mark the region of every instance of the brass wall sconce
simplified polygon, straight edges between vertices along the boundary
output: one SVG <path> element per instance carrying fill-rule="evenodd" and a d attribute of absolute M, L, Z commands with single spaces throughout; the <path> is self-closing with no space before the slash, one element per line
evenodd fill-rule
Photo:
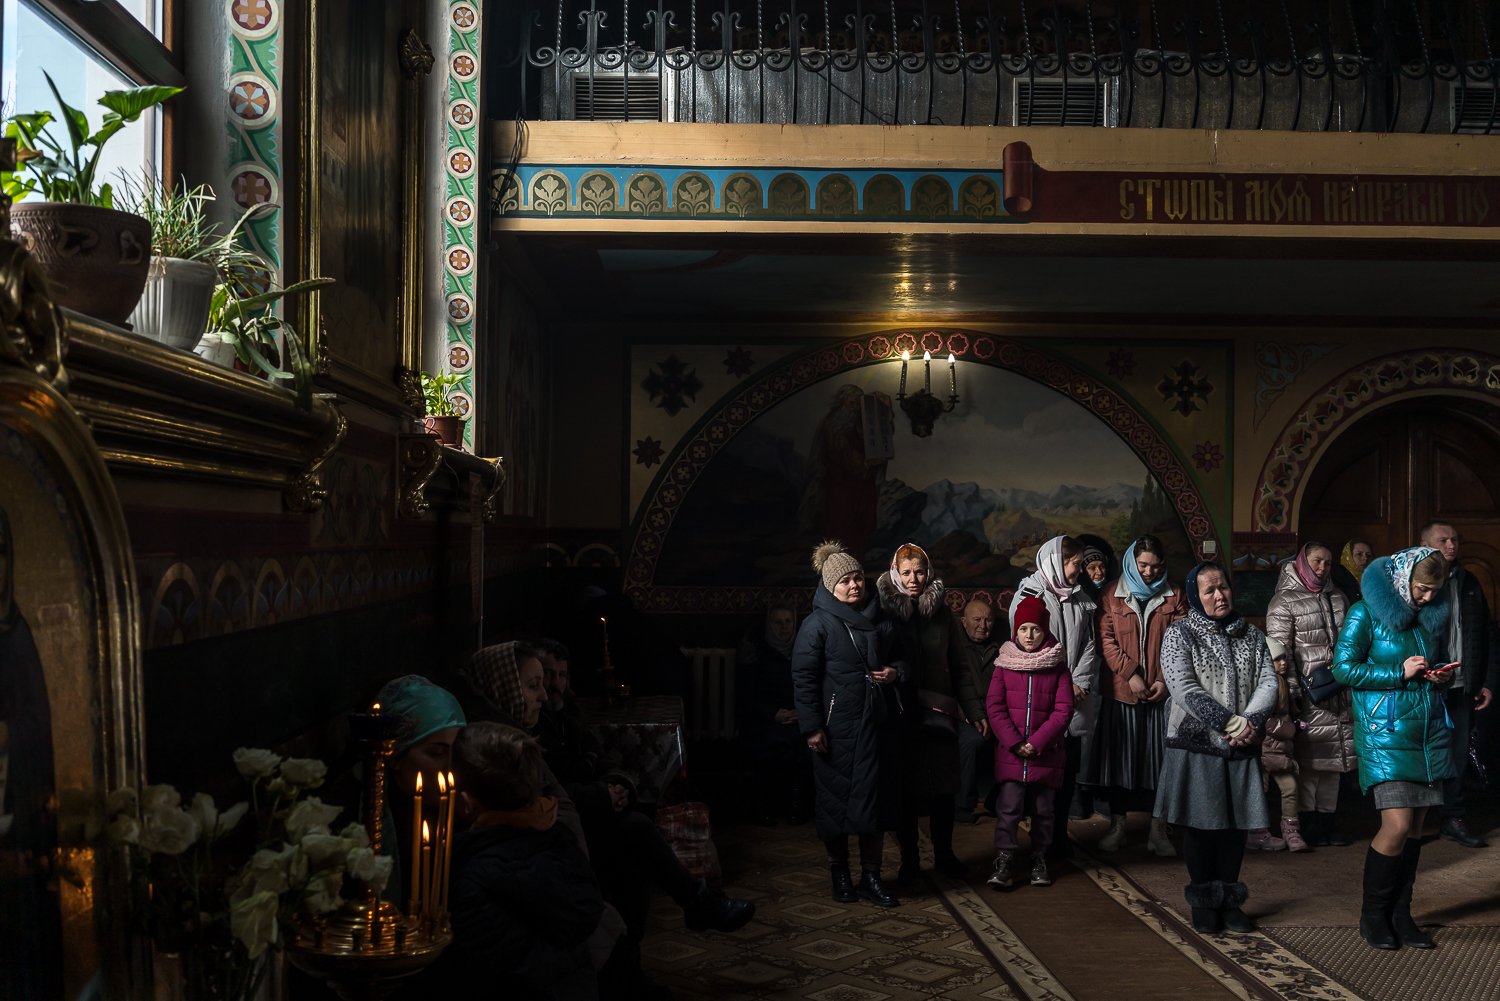
<path fill-rule="evenodd" d="M 931 351 L 923 351 L 924 387 L 909 395 L 905 392 L 910 352 L 902 351 L 900 383 L 896 399 L 910 420 L 913 434 L 918 437 L 930 437 L 936 420 L 941 415 L 952 411 L 960 399 L 956 391 L 956 358 L 950 352 L 948 359 L 950 382 L 950 392 L 946 405 L 931 393 Z"/>

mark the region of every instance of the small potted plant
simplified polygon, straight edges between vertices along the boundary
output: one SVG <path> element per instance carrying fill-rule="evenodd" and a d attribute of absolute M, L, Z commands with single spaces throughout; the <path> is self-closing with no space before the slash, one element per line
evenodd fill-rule
<path fill-rule="evenodd" d="M 182 180 L 175 187 L 161 184 L 148 172 L 139 183 L 125 182 L 120 199 L 121 208 L 146 218 L 151 225 L 151 261 L 144 294 L 129 320 L 137 332 L 182 350 L 192 350 L 204 335 L 213 294 L 217 285 L 231 279 L 235 270 L 254 266 L 259 259 L 238 240 L 241 228 L 256 213 L 274 207 L 266 203 L 248 208 L 226 233 L 208 219 L 208 211 L 216 196 L 206 184 L 190 188 Z"/>
<path fill-rule="evenodd" d="M 334 283 L 334 279 L 322 277 L 308 279 L 284 288 L 273 287 L 271 271 L 257 260 L 249 269 L 237 270 L 230 280 L 216 286 L 210 301 L 207 329 L 198 353 L 210 360 L 224 365 L 226 360 L 222 352 L 232 351 L 234 357 L 250 372 L 272 378 L 289 380 L 302 409 L 311 409 L 312 367 L 301 347 L 300 339 L 290 322 L 274 314 L 273 307 L 283 298 L 303 294 Z M 283 356 L 286 360 L 286 368 L 282 367 Z"/>
<path fill-rule="evenodd" d="M 15 204 L 10 213 L 12 232 L 31 252 L 52 287 L 57 303 L 114 324 L 124 324 L 134 308 L 144 287 L 150 255 L 151 227 L 143 217 L 115 210 L 111 184 L 96 181 L 101 152 L 112 137 L 147 111 L 183 90 L 179 87 L 153 86 L 106 92 L 98 102 L 107 110 L 97 131 L 91 131 L 85 114 L 65 103 L 50 76 L 46 78 L 59 108 L 67 143 L 57 140 L 50 127 L 60 120 L 49 110 L 11 116 L 4 135 L 17 144 L 17 170 L 0 173 L 0 187 L 14 203 L 36 193 L 46 201 Z"/>
<path fill-rule="evenodd" d="M 461 383 L 461 377 L 451 372 L 440 372 L 434 375 L 424 372 L 420 374 L 425 407 L 424 428 L 431 434 L 435 435 L 445 444 L 458 448 L 463 446 L 465 418 L 450 393 Z"/>

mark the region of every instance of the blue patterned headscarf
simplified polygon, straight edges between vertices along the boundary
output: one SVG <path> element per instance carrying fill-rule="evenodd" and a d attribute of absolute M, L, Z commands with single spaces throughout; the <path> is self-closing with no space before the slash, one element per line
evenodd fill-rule
<path fill-rule="evenodd" d="M 1122 557 L 1122 578 L 1129 593 L 1139 602 L 1143 604 L 1160 595 L 1168 585 L 1168 576 L 1164 573 L 1153 583 L 1148 584 L 1141 575 L 1136 564 L 1136 543 L 1132 542 Z M 1191 593 L 1196 597 L 1196 589 L 1193 588 Z"/>
<path fill-rule="evenodd" d="M 1400 551 L 1392 555 L 1386 565 L 1386 570 L 1395 591 L 1408 608 L 1416 609 L 1411 592 L 1411 578 L 1416 565 L 1438 551 L 1434 548 L 1423 546 L 1415 546 Z"/>

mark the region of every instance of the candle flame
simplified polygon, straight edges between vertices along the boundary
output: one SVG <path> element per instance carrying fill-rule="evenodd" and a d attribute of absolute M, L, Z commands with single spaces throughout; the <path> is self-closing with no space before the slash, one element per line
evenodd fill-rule
<path fill-rule="evenodd" d="M 903 350 L 901 354 L 902 361 L 906 362 L 910 360 L 910 350 Z"/>
<path fill-rule="evenodd" d="M 923 358 L 924 362 L 930 362 L 931 358 L 931 351 L 924 351 Z"/>
<path fill-rule="evenodd" d="M 599 620 L 602 624 L 607 624 L 607 620 L 605 617 L 601 616 Z"/>
<path fill-rule="evenodd" d="M 380 702 L 375 702 L 372 706 L 372 712 L 379 713 L 381 706 Z"/>
<path fill-rule="evenodd" d="M 422 841 L 424 845 L 430 842 L 430 832 L 428 823 L 424 820 L 422 823 Z"/>
<path fill-rule="evenodd" d="M 955 364 L 956 360 L 954 354 L 950 352 L 948 356 L 948 364 L 951 366 Z"/>
<path fill-rule="evenodd" d="M 441 771 L 437 773 L 437 780 L 438 790 L 440 794 L 446 793 L 447 787 L 444 774 Z"/>
<path fill-rule="evenodd" d="M 415 789 L 417 793 L 421 793 L 423 789 L 423 781 L 422 774 L 419 772 L 416 777 Z"/>
<path fill-rule="evenodd" d="M 450 791 L 456 791 L 456 778 L 454 773 L 451 770 L 448 774 L 448 786 Z"/>

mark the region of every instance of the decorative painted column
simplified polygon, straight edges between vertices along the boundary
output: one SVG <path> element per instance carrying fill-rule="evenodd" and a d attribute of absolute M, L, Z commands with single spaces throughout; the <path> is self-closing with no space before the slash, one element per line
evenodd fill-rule
<path fill-rule="evenodd" d="M 270 202 L 281 204 L 281 74 L 283 63 L 281 0 L 220 0 L 228 25 L 229 68 L 226 124 L 228 137 L 228 154 L 223 176 L 215 179 L 214 187 L 221 200 L 233 199 L 235 219 L 245 208 Z M 279 275 L 283 262 L 282 212 L 279 207 L 255 217 L 244 227 L 249 243 Z"/>
<path fill-rule="evenodd" d="M 482 28 L 480 0 L 462 0 L 447 5 L 443 123 L 446 135 L 442 167 L 443 187 L 441 213 L 435 225 L 441 225 L 443 318 L 442 341 L 447 347 L 440 365 L 461 378 L 452 396 L 461 414 L 468 418 L 465 428 L 465 445 L 473 450 L 477 414 L 475 381 L 477 290 L 476 271 L 481 222 L 486 218 L 479 192 L 479 149 L 483 122 L 479 83 Z M 431 365 L 435 351 L 426 353 Z"/>

